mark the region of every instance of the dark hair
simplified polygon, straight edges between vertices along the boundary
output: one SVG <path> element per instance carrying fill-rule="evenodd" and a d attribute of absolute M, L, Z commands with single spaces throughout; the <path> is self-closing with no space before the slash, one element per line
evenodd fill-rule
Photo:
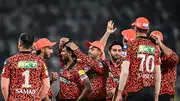
<path fill-rule="evenodd" d="M 36 55 L 40 55 L 41 51 L 42 50 L 37 50 L 36 53 Z"/>
<path fill-rule="evenodd" d="M 19 37 L 19 39 L 23 48 L 28 49 L 30 49 L 32 47 L 34 40 L 34 36 L 29 35 L 25 33 L 22 33 Z"/>
<path fill-rule="evenodd" d="M 137 32 L 143 33 L 147 33 L 148 29 L 142 29 L 135 27 L 137 28 Z"/>
<path fill-rule="evenodd" d="M 74 53 L 74 52 L 71 48 L 66 45 L 71 42 L 66 42 L 65 44 L 64 42 L 63 48 L 67 48 L 65 49 L 70 53 L 71 51 L 72 55 L 72 58 L 77 58 L 75 54 Z"/>
<path fill-rule="evenodd" d="M 114 41 L 109 45 L 108 49 L 111 50 L 114 45 L 121 45 L 119 46 L 123 47 L 123 44 L 119 41 L 116 40 Z"/>

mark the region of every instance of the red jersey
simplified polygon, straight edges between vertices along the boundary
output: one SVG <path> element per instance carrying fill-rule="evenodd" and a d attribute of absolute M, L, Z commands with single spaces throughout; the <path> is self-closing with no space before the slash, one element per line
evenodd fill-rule
<path fill-rule="evenodd" d="M 121 70 L 121 65 L 117 66 L 114 65 L 111 61 L 107 61 L 107 62 L 109 65 L 109 75 L 107 79 L 106 88 L 106 90 L 110 90 L 117 87 L 119 82 L 119 78 Z M 121 64 L 120 62 L 119 64 Z"/>
<path fill-rule="evenodd" d="M 117 66 L 114 65 L 111 61 L 107 61 L 107 62 L 109 66 L 109 73 L 106 83 L 106 87 L 107 93 L 109 90 L 116 89 L 119 83 L 119 78 L 121 70 L 121 65 Z M 112 98 L 106 98 L 107 101 L 112 101 Z M 121 64 L 121 63 L 122 62 L 118 63 Z"/>
<path fill-rule="evenodd" d="M 126 84 L 125 89 L 127 92 L 136 92 L 145 87 L 151 86 L 155 84 L 155 65 L 159 65 L 161 64 L 160 57 L 160 50 L 158 46 L 153 43 L 152 42 L 151 40 L 146 38 L 147 37 L 138 37 L 137 39 L 132 41 L 129 46 L 127 50 L 127 55 L 125 58 L 125 60 L 129 60 L 130 61 L 129 74 L 128 79 Z"/>
<path fill-rule="evenodd" d="M 90 80 L 89 79 L 85 72 L 82 68 L 81 64 L 77 63 L 71 68 L 61 68 L 60 73 L 60 87 L 59 98 L 64 100 L 67 99 L 78 99 L 82 92 L 84 88 L 85 82 L 86 80 Z"/>
<path fill-rule="evenodd" d="M 39 98 L 39 93 L 42 86 L 41 80 L 47 78 L 48 78 L 48 73 L 46 65 L 38 56 L 30 54 L 32 53 L 30 52 L 22 52 L 20 53 L 15 55 L 9 58 L 5 61 L 3 70 L 2 75 L 2 77 L 8 78 L 10 79 L 9 90 L 9 97 L 8 101 L 30 101 L 37 100 L 38 96 Z"/>
<path fill-rule="evenodd" d="M 107 73 L 106 68 L 105 66 L 104 68 L 103 62 L 102 60 L 98 61 L 96 61 L 89 57 L 78 49 L 79 50 L 75 50 L 74 52 L 82 64 L 84 68 L 84 70 L 87 74 L 92 84 L 92 88 L 93 88 L 92 92 L 89 94 L 88 99 L 89 100 L 102 99 L 106 97 L 106 88 L 105 90 L 106 86 L 105 88 L 106 84 L 106 80 L 107 78 L 105 74 Z"/>
<path fill-rule="evenodd" d="M 162 71 L 161 75 L 162 73 L 161 85 L 160 94 L 164 94 L 173 95 L 175 94 L 175 90 L 176 74 L 176 66 L 178 62 L 178 58 L 180 58 L 176 55 L 177 54 L 172 51 L 170 55 L 169 56 L 163 55 L 161 59 L 162 63 L 161 65 Z"/>

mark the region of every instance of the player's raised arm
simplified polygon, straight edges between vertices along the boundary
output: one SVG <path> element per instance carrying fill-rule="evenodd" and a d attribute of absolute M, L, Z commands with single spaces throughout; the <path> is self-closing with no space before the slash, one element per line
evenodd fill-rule
<path fill-rule="evenodd" d="M 59 58 L 60 66 L 63 66 L 62 59 L 61 50 L 62 52 L 63 45 L 69 41 L 69 38 L 63 37 L 62 37 L 59 42 L 59 48 L 58 52 L 59 54 Z"/>
<path fill-rule="evenodd" d="M 90 57 L 81 51 L 75 43 L 71 42 L 72 43 L 68 43 L 67 46 L 71 48 L 74 52 L 77 57 L 78 58 L 82 60 L 81 62 L 83 65 L 87 65 L 89 68 L 89 70 L 92 69 L 102 74 L 104 73 L 104 68 L 102 68 L 100 64 L 96 61 L 94 60 Z M 100 41 L 96 41 L 93 43 L 100 44 L 103 49 L 104 49 L 104 47 L 103 43 L 99 42 Z"/>
<path fill-rule="evenodd" d="M 110 20 L 109 22 L 108 20 L 106 32 L 105 33 L 101 39 L 100 42 L 104 43 L 104 46 L 106 46 L 107 41 L 110 35 L 110 34 L 114 33 L 117 29 L 118 28 L 114 28 L 114 24 L 112 20 Z"/>

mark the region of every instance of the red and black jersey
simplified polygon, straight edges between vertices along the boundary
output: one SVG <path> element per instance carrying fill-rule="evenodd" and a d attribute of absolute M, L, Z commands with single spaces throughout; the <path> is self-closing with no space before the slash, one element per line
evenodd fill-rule
<path fill-rule="evenodd" d="M 111 61 L 107 61 L 107 62 L 109 66 L 109 73 L 106 83 L 106 89 L 107 91 L 117 87 L 119 82 L 119 78 L 121 70 L 121 61 L 118 66 L 115 66 Z"/>
<path fill-rule="evenodd" d="M 178 62 L 178 58 L 179 58 L 173 51 L 169 52 L 171 53 L 169 56 L 163 55 L 161 59 L 162 63 L 161 65 L 162 71 L 161 75 L 162 74 L 161 78 L 162 77 L 161 81 L 161 85 L 160 94 L 164 94 L 173 95 L 175 94 L 175 90 L 176 74 L 176 66 Z"/>
<path fill-rule="evenodd" d="M 107 73 L 108 69 L 107 71 L 108 66 L 106 69 L 105 64 L 108 64 L 104 62 L 106 61 L 101 60 L 97 61 L 96 61 L 91 58 L 82 52 L 78 49 L 79 50 L 75 50 L 74 52 L 76 55 L 79 60 L 80 58 L 80 62 L 82 63 L 84 70 L 87 74 L 92 84 L 92 88 L 93 88 L 92 92 L 89 94 L 88 99 L 89 100 L 102 99 L 106 97 L 106 83 L 108 72 Z"/>
<path fill-rule="evenodd" d="M 82 65 L 80 63 L 76 63 L 71 69 L 71 67 L 67 68 L 61 68 L 60 75 L 60 87 L 59 98 L 63 100 L 68 99 L 78 99 L 82 92 L 84 88 L 85 82 L 86 80 L 90 80 L 89 79 L 85 72 L 82 68 Z"/>
<path fill-rule="evenodd" d="M 107 92 L 113 89 L 116 89 L 118 87 L 120 74 L 121 70 L 121 67 L 122 61 L 120 61 L 118 66 L 116 66 L 110 61 L 106 60 L 109 66 L 109 73 L 106 83 L 106 90 Z M 107 101 L 112 101 L 112 98 L 107 98 L 106 97 Z"/>
<path fill-rule="evenodd" d="M 138 37 L 137 39 L 132 41 L 129 45 L 128 49 L 126 50 L 127 54 L 127 56 L 125 56 L 124 60 L 126 60 L 130 61 L 129 74 L 125 89 L 128 92 L 136 92 L 145 87 L 154 85 L 155 83 L 155 65 L 159 65 L 161 64 L 160 57 L 160 51 L 159 47 L 150 40 L 145 37 Z"/>
<path fill-rule="evenodd" d="M 5 61 L 3 70 L 2 75 L 2 77 L 8 78 L 10 79 L 9 90 L 9 101 L 35 101 L 39 97 L 39 93 L 42 86 L 42 79 L 48 78 L 48 73 L 47 68 L 45 62 L 41 60 L 38 56 L 30 54 L 32 53 L 30 52 L 20 52 L 20 53 L 13 56 L 9 58 Z"/>

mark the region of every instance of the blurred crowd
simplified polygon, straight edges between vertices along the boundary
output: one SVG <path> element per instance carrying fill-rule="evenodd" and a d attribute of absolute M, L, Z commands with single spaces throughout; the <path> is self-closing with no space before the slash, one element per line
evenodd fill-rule
<path fill-rule="evenodd" d="M 122 36 L 120 34 L 121 31 L 130 27 L 132 22 L 139 16 L 143 16 L 147 17 L 150 21 L 151 31 L 157 29 L 161 31 L 164 36 L 164 40 L 165 44 L 173 50 L 180 56 L 180 37 L 179 30 L 180 26 L 178 22 L 179 18 L 175 11 L 177 3 L 172 4 L 173 3 L 169 1 L 157 0 L 141 0 L 141 2 L 138 0 L 0 0 L 0 8 L 3 8 L 0 11 L 0 52 L 1 58 L 0 63 L 3 67 L 3 63 L 6 58 L 17 53 L 17 39 L 19 35 L 23 32 L 30 33 L 34 35 L 38 38 L 46 37 L 52 41 L 58 41 L 63 36 L 68 37 L 78 44 L 83 51 L 88 50 L 84 46 L 84 42 L 88 40 L 89 41 L 97 40 L 101 38 L 105 31 L 106 24 L 108 20 L 112 19 L 115 23 L 115 25 L 118 29 L 115 34 L 111 36 L 110 40 L 122 40 Z M 58 44 L 54 49 L 54 56 L 50 60 L 50 71 L 59 71 L 59 63 L 57 54 L 58 52 Z M 177 92 L 180 92 L 180 82 L 177 82 Z M 178 76 L 180 76 L 180 64 L 177 69 L 178 73 Z M 176 81 L 180 81 L 179 77 Z M 171 3 L 172 6 L 168 5 Z"/>

